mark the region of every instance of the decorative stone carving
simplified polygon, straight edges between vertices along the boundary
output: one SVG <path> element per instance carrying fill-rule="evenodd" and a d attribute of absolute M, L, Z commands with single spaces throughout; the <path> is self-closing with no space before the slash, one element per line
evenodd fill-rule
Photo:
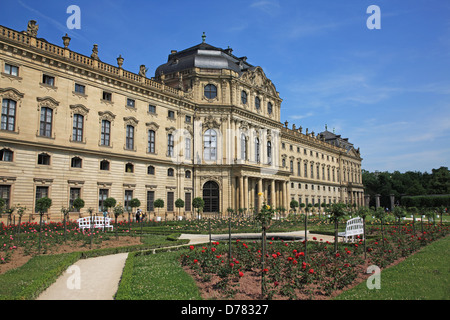
<path fill-rule="evenodd" d="M 70 43 L 71 38 L 69 37 L 67 33 L 66 32 L 65 36 L 62 37 L 65 50 L 66 49 L 67 49 Z"/>
<path fill-rule="evenodd" d="M 91 58 L 95 60 L 99 60 L 98 51 L 98 44 L 94 44 L 92 51 Z"/>
<path fill-rule="evenodd" d="M 139 121 L 139 119 L 138 121 L 135 117 L 129 116 L 131 117 L 125 117 L 123 118 L 125 125 L 125 126 L 130 125 L 134 126 L 134 127 L 138 125 Z"/>
<path fill-rule="evenodd" d="M 27 33 L 28 35 L 33 37 L 37 37 L 37 33 L 39 28 L 39 25 L 37 25 L 35 20 L 30 20 L 28 23 L 27 29 Z"/>
<path fill-rule="evenodd" d="M 4 99 L 10 99 L 16 101 L 17 101 L 21 100 L 24 96 L 25 95 L 17 90 L 18 89 L 12 88 L 0 88 L 0 97 L 2 97 Z"/>
<path fill-rule="evenodd" d="M 211 115 L 210 115 L 206 117 L 202 123 L 202 128 L 207 129 L 220 128 L 221 124 L 221 119 L 217 119 L 215 118 Z"/>
<path fill-rule="evenodd" d="M 141 65 L 140 68 L 139 72 L 139 76 L 144 77 L 146 77 L 146 73 L 148 69 L 147 69 L 145 65 Z"/>
<path fill-rule="evenodd" d="M 103 111 L 105 112 L 99 111 L 98 113 L 100 117 L 100 121 L 103 120 L 107 120 L 111 122 L 115 119 L 116 115 L 109 111 Z"/>
<path fill-rule="evenodd" d="M 89 109 L 84 106 L 84 105 L 79 104 L 77 105 L 70 105 L 70 109 L 76 114 L 80 114 L 84 116 L 85 116 L 89 113 Z"/>

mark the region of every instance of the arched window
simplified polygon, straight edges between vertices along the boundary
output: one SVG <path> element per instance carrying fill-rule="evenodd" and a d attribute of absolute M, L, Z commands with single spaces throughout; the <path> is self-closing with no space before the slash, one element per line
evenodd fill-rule
<path fill-rule="evenodd" d="M 273 107 L 271 102 L 269 102 L 267 106 L 268 114 L 272 114 L 273 110 Z"/>
<path fill-rule="evenodd" d="M 272 164 L 272 148 L 271 143 L 269 140 L 267 143 L 267 152 L 268 164 Z"/>
<path fill-rule="evenodd" d="M 125 172 L 129 173 L 133 173 L 134 171 L 134 165 L 131 163 L 127 163 L 125 166 Z"/>
<path fill-rule="evenodd" d="M 74 168 L 82 168 L 82 159 L 79 157 L 74 157 L 72 158 L 71 159 L 71 167 Z"/>
<path fill-rule="evenodd" d="M 186 170 L 185 173 L 185 177 L 186 179 L 190 179 L 191 177 L 191 171 L 190 170 Z"/>
<path fill-rule="evenodd" d="M 255 97 L 255 107 L 258 111 L 260 108 L 260 99 L 259 97 Z"/>
<path fill-rule="evenodd" d="M 216 160 L 217 158 L 217 134 L 215 130 L 213 129 L 208 129 L 204 134 L 204 159 L 207 160 Z"/>
<path fill-rule="evenodd" d="M 242 104 L 245 104 L 243 105 L 247 104 L 247 92 L 243 90 L 241 93 L 241 100 Z"/>
<path fill-rule="evenodd" d="M 204 94 L 207 99 L 212 99 L 216 98 L 217 94 L 217 88 L 216 86 L 212 84 L 207 84 L 209 85 L 206 85 L 204 90 Z"/>
<path fill-rule="evenodd" d="M 259 138 L 255 138 L 255 160 L 258 164 L 260 161 L 260 142 Z"/>
<path fill-rule="evenodd" d="M 204 207 L 203 212 L 219 212 L 219 187 L 217 183 L 213 181 L 209 181 L 204 184 L 203 189 L 203 199 L 205 203 Z"/>
<path fill-rule="evenodd" d="M 167 172 L 167 174 L 169 177 L 173 177 L 174 175 L 174 169 L 173 168 L 169 168 Z"/>
<path fill-rule="evenodd" d="M 242 133 L 241 136 L 241 158 L 242 160 L 246 160 L 247 158 L 247 142 L 245 134 Z"/>
<path fill-rule="evenodd" d="M 155 173 L 155 167 L 153 166 L 148 166 L 147 170 L 147 174 L 150 175 L 154 175 Z"/>

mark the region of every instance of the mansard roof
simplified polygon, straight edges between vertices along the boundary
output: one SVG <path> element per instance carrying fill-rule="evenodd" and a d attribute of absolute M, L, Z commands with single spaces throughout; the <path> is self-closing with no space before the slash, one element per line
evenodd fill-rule
<path fill-rule="evenodd" d="M 231 48 L 226 49 L 222 49 L 203 42 L 197 45 L 178 52 L 174 51 L 169 55 L 167 63 L 159 66 L 155 72 L 155 77 L 159 77 L 163 74 L 168 74 L 194 68 L 217 69 L 228 69 L 236 72 L 241 75 L 244 71 L 253 69 L 256 67 L 246 62 L 247 58 L 243 57 L 239 58 L 233 55 Z"/>

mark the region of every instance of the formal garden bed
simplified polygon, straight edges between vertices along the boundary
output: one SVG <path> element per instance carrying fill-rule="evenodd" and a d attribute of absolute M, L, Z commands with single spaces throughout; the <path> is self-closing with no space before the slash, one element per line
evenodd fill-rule
<path fill-rule="evenodd" d="M 279 241 L 268 241 L 264 264 L 262 265 L 261 243 L 257 241 L 233 240 L 231 254 L 227 242 L 214 242 L 210 245 L 191 246 L 189 251 L 181 255 L 180 261 L 186 272 L 192 275 L 201 291 L 202 299 L 236 299 L 241 300 L 252 299 L 311 299 L 316 300 L 329 299 L 367 279 L 371 275 L 366 273 L 368 266 L 375 265 L 382 270 L 399 262 L 415 253 L 421 248 L 440 238 L 447 236 L 449 232 L 449 226 L 428 224 L 423 226 L 424 230 L 416 230 L 412 223 L 404 225 L 393 225 L 385 227 L 382 235 L 380 226 L 367 227 L 367 234 L 370 239 L 366 243 L 366 251 L 362 238 L 353 243 L 340 243 L 336 251 L 335 244 L 318 239 L 309 242 L 305 253 L 304 242 Z"/>

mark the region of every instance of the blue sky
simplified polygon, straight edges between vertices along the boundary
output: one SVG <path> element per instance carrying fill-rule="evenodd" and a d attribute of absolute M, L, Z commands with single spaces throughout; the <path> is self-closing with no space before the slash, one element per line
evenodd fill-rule
<path fill-rule="evenodd" d="M 443 166 L 450 167 L 450 1 L 436 0 L 345 0 L 293 0 L 163 1 L 102 0 L 92 1 L 51 1 L 9 0 L 2 3 L 0 24 L 16 30 L 25 30 L 29 19 L 37 20 L 39 27 L 38 37 L 43 37 L 50 42 L 62 45 L 61 37 L 67 32 L 72 39 L 70 49 L 90 56 L 94 42 L 99 45 L 99 56 L 102 61 L 115 65 L 119 53 L 125 60 L 123 68 L 137 73 L 142 63 L 150 69 L 147 75 L 153 75 L 156 68 L 167 60 L 171 49 L 180 50 L 199 44 L 203 32 L 207 34 L 206 43 L 223 48 L 231 47 L 236 56 L 247 56 L 249 63 L 260 66 L 275 85 L 282 99 L 281 122 L 287 121 L 319 133 L 327 126 L 359 147 L 363 158 L 362 168 L 371 171 L 426 171 Z M 68 5 L 78 5 L 81 10 L 81 30 L 68 30 L 66 23 L 70 15 L 66 13 Z M 366 12 L 369 5 L 377 5 L 381 11 L 381 30 L 369 30 L 365 23 L 371 15 Z"/>

